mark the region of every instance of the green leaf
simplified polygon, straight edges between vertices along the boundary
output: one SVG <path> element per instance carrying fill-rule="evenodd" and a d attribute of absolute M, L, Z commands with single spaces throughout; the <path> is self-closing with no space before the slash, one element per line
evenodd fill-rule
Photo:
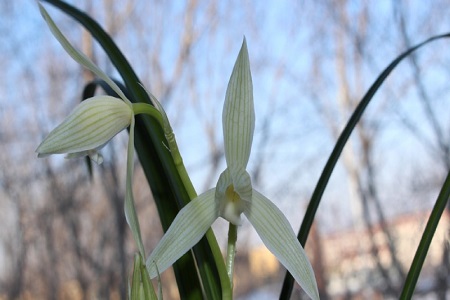
<path fill-rule="evenodd" d="M 446 206 L 450 199 L 450 171 L 449 171 L 431 213 L 426 226 L 412 263 L 405 282 L 400 299 L 411 299 L 413 295 L 415 287 L 429 248 L 439 222 L 446 207 Z"/>
<path fill-rule="evenodd" d="M 354 128 L 355 128 L 366 108 L 381 85 L 388 76 L 402 60 L 423 46 L 433 41 L 450 37 L 450 33 L 434 36 L 415 46 L 407 50 L 390 63 L 386 69 L 382 72 L 369 89 L 356 108 L 343 131 L 339 137 L 337 142 L 323 170 L 312 196 L 308 206 L 297 237 L 301 244 L 304 246 L 306 242 L 312 224 L 323 194 L 336 164 L 341 153 Z M 290 299 L 292 292 L 294 281 L 291 274 L 287 273 L 286 274 L 280 296 L 280 299 Z"/>

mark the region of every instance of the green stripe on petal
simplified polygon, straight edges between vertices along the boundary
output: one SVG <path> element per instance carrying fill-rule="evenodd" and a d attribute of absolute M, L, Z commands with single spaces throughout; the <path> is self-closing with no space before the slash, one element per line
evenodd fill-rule
<path fill-rule="evenodd" d="M 133 115 L 131 108 L 120 99 L 108 96 L 98 96 L 88 99 L 80 103 L 59 126 L 52 131 L 50 133 L 38 147 L 36 151 L 40 157 L 52 154 L 65 153 L 75 153 L 87 151 L 102 147 L 105 144 L 118 133 L 130 125 Z"/>
<path fill-rule="evenodd" d="M 157 269 L 162 273 L 197 243 L 211 226 L 218 216 L 218 208 L 214 201 L 215 189 L 210 189 L 193 200 L 188 204 L 179 212 L 171 225 L 161 240 L 151 254 L 147 259 L 146 264 L 151 278 L 157 277 Z"/>
<path fill-rule="evenodd" d="M 277 206 L 264 196 L 253 189 L 252 206 L 247 208 L 244 213 L 255 229 L 263 242 L 266 246 L 278 259 L 291 274 L 308 295 L 313 299 L 319 299 L 319 295 L 313 270 L 304 250 L 298 240 L 287 219 Z"/>
<path fill-rule="evenodd" d="M 253 91 L 252 82 L 248 52 L 245 37 L 243 43 L 234 67 L 227 88 L 222 118 L 223 124 L 224 141 L 226 161 L 229 168 L 246 168 L 251 150 L 252 143 L 255 124 L 255 118 L 253 98 Z"/>

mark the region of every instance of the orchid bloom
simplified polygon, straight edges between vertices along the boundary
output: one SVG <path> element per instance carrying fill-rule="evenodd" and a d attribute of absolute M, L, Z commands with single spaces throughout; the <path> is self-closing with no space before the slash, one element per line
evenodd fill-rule
<path fill-rule="evenodd" d="M 274 203 L 256 190 L 252 188 L 251 179 L 246 169 L 250 154 L 253 137 L 255 122 L 252 81 L 247 47 L 245 38 L 229 81 L 227 89 L 222 117 L 226 163 L 227 167 L 220 176 L 216 187 L 209 190 L 195 198 L 180 211 L 159 243 L 148 258 L 146 263 L 151 278 L 157 277 L 157 270 L 162 272 L 168 268 L 185 253 L 196 244 L 219 216 L 236 225 L 240 225 L 242 212 L 247 217 L 268 249 L 276 256 L 310 297 L 314 299 L 319 299 L 317 286 L 312 267 L 304 251 L 287 219 Z"/>
<path fill-rule="evenodd" d="M 97 150 L 101 148 L 119 132 L 126 128 L 131 124 L 133 117 L 133 110 L 122 100 L 114 97 L 106 96 L 97 96 L 86 100 L 76 107 L 68 117 L 46 137 L 37 149 L 38 157 L 43 157 L 51 154 L 66 153 L 68 158 L 78 157 L 87 155 L 97 163 L 101 163 L 103 159 Z"/>
<path fill-rule="evenodd" d="M 86 56 L 73 47 L 61 32 L 43 6 L 38 2 L 39 8 L 42 15 L 52 33 L 65 50 L 74 60 L 90 70 L 109 85 L 120 98 L 102 95 L 89 98 L 78 105 L 67 118 L 48 135 L 36 150 L 39 158 L 53 154 L 67 153 L 67 159 L 87 155 L 98 164 L 104 160 L 97 151 L 122 130 L 129 127 L 129 139 L 128 143 L 125 206 L 125 215 L 141 256 L 145 258 L 145 252 L 142 241 L 139 224 L 134 205 L 134 200 L 132 190 L 132 180 L 133 168 L 135 115 L 142 112 L 142 106 L 138 107 L 129 100 L 117 85 Z M 157 110 L 150 106 L 146 110 L 152 109 L 160 116 Z"/>

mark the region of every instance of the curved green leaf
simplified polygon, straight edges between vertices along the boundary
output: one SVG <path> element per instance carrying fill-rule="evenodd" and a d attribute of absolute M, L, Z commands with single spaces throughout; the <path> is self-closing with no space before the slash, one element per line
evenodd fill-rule
<path fill-rule="evenodd" d="M 356 126 L 366 108 L 379 88 L 387 77 L 402 60 L 421 47 L 433 41 L 444 38 L 450 38 L 450 33 L 445 34 L 434 36 L 415 46 L 409 49 L 396 58 L 380 75 L 375 81 L 369 89 L 356 108 L 338 139 L 338 140 L 322 172 L 308 206 L 297 237 L 303 246 L 305 245 L 308 235 L 323 194 L 328 183 L 330 177 L 343 149 L 353 130 Z M 280 299 L 290 299 L 292 292 L 294 281 L 290 273 L 286 273 L 280 297 Z"/>
<path fill-rule="evenodd" d="M 409 271 L 403 288 L 402 293 L 399 299 L 411 299 L 421 270 L 424 262 L 433 237 L 439 222 L 448 202 L 450 198 L 450 169 L 449 172 L 436 201 L 426 226 Z"/>

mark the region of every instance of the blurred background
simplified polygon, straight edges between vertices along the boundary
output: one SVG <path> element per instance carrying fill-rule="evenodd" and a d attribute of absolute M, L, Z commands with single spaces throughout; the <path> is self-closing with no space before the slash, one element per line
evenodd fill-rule
<path fill-rule="evenodd" d="M 433 35 L 450 31 L 450 2 L 445 0 L 363 1 L 330 0 L 308 1 L 207 1 L 79 0 L 75 5 L 95 18 L 114 39 L 148 89 L 160 99 L 170 118 L 186 167 L 199 193 L 215 185 L 224 165 L 221 113 L 227 83 L 244 35 L 247 39 L 252 69 L 256 115 L 256 130 L 249 167 L 254 186 L 274 201 L 286 215 L 297 233 L 308 201 L 333 146 L 354 108 L 383 69 L 403 51 Z M 0 148 L 0 299 L 125 299 L 127 279 L 131 271 L 133 255 L 136 251 L 123 214 L 126 132 L 120 134 L 103 149 L 105 163 L 94 167 L 91 179 L 84 159 L 66 160 L 61 155 L 38 160 L 34 151 L 40 142 L 80 101 L 82 89 L 93 77 L 67 55 L 48 30 L 33 0 L 0 1 Z M 399 65 L 377 93 L 347 145 L 327 188 L 306 247 L 316 273 L 321 295 L 325 299 L 397 298 L 431 209 L 450 167 L 450 70 L 449 41 L 443 40 L 430 44 Z M 246 219 L 238 234 L 235 293 L 236 299 L 277 299 L 285 271 L 265 248 Z M 450 290 L 450 216 L 448 208 L 439 225 L 416 290 L 417 298 L 445 299 Z M 149 187 L 136 160 L 134 188 L 146 249 L 149 253 L 159 240 L 162 232 Z M 45 6 L 70 41 L 90 57 L 107 73 L 117 78 L 117 73 L 104 53 L 81 26 L 51 6 Z M 162 277 L 165 300 L 179 297 L 170 269 Z M 227 224 L 220 220 L 213 225 L 220 244 L 225 248 Z M 292 299 L 301 299 L 300 289 L 296 287 Z"/>

